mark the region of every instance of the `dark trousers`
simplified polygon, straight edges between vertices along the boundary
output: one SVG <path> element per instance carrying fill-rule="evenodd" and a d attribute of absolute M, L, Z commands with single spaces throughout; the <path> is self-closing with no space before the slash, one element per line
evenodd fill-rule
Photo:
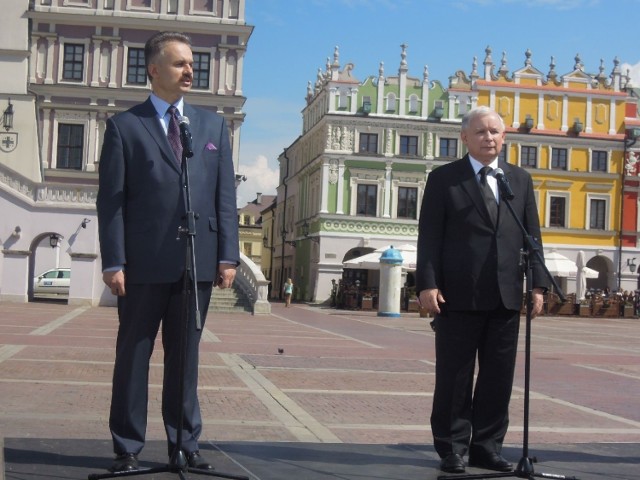
<path fill-rule="evenodd" d="M 436 342 L 436 379 L 431 422 L 435 449 L 442 458 L 453 452 L 462 455 L 475 452 L 479 454 L 495 452 L 500 453 L 509 422 L 508 411 L 513 382 L 520 317 L 519 312 L 502 307 L 486 312 L 475 312 L 449 311 L 435 318 Z M 473 385 L 476 356 L 478 360 L 478 373 L 475 385 Z"/>
<path fill-rule="evenodd" d="M 144 446 L 147 422 L 149 364 L 158 330 L 162 322 L 162 341 L 164 352 L 164 370 L 162 400 L 162 414 L 168 441 L 168 451 L 171 456 L 176 444 L 180 404 L 179 391 L 179 379 L 182 374 L 181 363 L 180 339 L 183 332 L 187 335 L 187 342 L 184 375 L 184 410 L 182 440 L 182 449 L 189 453 L 198 449 L 197 441 L 203 428 L 197 395 L 198 373 L 198 351 L 201 332 L 195 329 L 195 309 L 192 302 L 188 327 L 184 330 L 183 313 L 183 281 L 170 284 L 126 284 L 126 297 L 118 297 L 119 328 L 117 337 L 115 367 L 113 377 L 112 398 L 109 422 L 115 454 L 139 453 Z M 198 297 L 203 327 L 211 295 L 212 282 L 198 282 Z"/>

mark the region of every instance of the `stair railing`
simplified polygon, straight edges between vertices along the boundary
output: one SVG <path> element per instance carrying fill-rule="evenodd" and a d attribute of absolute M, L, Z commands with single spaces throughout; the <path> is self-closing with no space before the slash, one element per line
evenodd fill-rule
<path fill-rule="evenodd" d="M 251 302 L 253 314 L 271 314 L 271 307 L 268 298 L 268 288 L 269 282 L 256 264 L 248 257 L 241 253 L 240 256 L 240 264 L 237 269 L 236 274 L 235 283 L 244 294 Z"/>

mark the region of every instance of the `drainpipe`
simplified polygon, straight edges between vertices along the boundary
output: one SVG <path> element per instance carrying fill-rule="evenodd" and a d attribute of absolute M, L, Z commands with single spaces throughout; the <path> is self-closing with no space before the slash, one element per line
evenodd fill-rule
<path fill-rule="evenodd" d="M 272 209 L 271 226 L 271 231 L 270 254 L 269 279 L 270 282 L 269 287 L 269 299 L 272 295 L 273 283 L 273 277 L 274 249 L 273 243 L 274 245 L 275 229 L 274 231 L 275 225 L 275 208 Z M 277 201 L 276 204 L 277 206 Z"/>
<path fill-rule="evenodd" d="M 619 292 L 621 288 L 622 253 L 623 245 L 623 229 L 624 215 L 625 193 L 625 168 L 627 160 L 628 149 L 636 143 L 637 139 L 632 137 L 629 139 L 625 133 L 622 167 L 621 170 L 621 190 L 620 223 L 618 258 L 617 287 Z"/>
<path fill-rule="evenodd" d="M 286 246 L 285 239 L 285 233 L 287 198 L 288 187 L 287 182 L 289 175 L 289 168 L 290 162 L 287 156 L 287 148 L 284 148 L 283 155 L 287 162 L 286 167 L 286 173 L 283 178 L 284 192 L 283 211 L 282 218 L 282 227 L 280 233 L 282 238 L 281 255 L 281 271 L 279 289 L 279 296 L 278 298 L 282 300 L 283 296 L 284 276 L 284 268 L 285 246 Z"/>

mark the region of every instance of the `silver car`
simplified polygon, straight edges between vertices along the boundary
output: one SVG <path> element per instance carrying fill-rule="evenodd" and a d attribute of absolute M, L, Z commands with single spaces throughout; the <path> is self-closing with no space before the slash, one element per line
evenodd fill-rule
<path fill-rule="evenodd" d="M 33 279 L 33 294 L 47 294 L 68 295 L 70 286 L 70 268 L 57 268 L 55 269 L 51 269 L 44 272 Z"/>

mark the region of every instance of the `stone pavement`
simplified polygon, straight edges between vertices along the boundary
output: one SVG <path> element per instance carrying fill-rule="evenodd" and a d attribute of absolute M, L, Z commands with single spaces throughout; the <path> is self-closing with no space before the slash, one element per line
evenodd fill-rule
<path fill-rule="evenodd" d="M 260 470 L 259 451 L 264 465 L 275 466 L 270 454 L 281 458 L 284 446 L 295 458 L 303 447 L 307 460 L 325 451 L 322 467 L 291 476 L 247 473 L 253 479 L 282 478 L 410 478 L 435 478 L 439 474 L 428 423 L 434 376 L 434 341 L 428 321 L 410 313 L 398 318 L 377 317 L 375 312 L 354 312 L 302 305 L 287 308 L 275 303 L 271 315 L 209 314 L 201 346 L 200 399 L 205 426 L 201 444 L 228 459 L 252 458 L 255 468 Z M 115 308 L 70 306 L 58 303 L 39 302 L 27 304 L 0 303 L 0 420 L 1 464 L 6 479 L 86 478 L 87 472 L 100 471 L 111 463 L 111 453 L 107 421 L 117 319 Z M 556 473 L 579 472 L 581 478 L 640 478 L 640 405 L 640 320 L 569 317 L 544 317 L 533 320 L 532 338 L 529 455 L 539 457 L 542 466 L 553 466 Z M 148 433 L 149 445 L 140 457 L 162 462 L 164 432 L 159 409 L 162 378 L 162 349 L 159 342 L 152 359 Z M 515 463 L 521 457 L 523 437 L 524 327 L 523 323 L 506 452 Z M 362 473 L 362 465 L 349 464 L 351 473 L 338 474 L 346 457 L 363 461 L 365 449 L 370 457 L 393 451 L 385 474 Z M 62 464 L 69 449 L 75 450 L 76 460 L 67 460 L 69 473 L 48 476 L 29 464 L 31 457 L 47 455 L 36 462 L 41 465 Z M 95 463 L 78 460 L 85 453 L 94 457 Z M 398 463 L 414 469 L 401 475 Z"/>

